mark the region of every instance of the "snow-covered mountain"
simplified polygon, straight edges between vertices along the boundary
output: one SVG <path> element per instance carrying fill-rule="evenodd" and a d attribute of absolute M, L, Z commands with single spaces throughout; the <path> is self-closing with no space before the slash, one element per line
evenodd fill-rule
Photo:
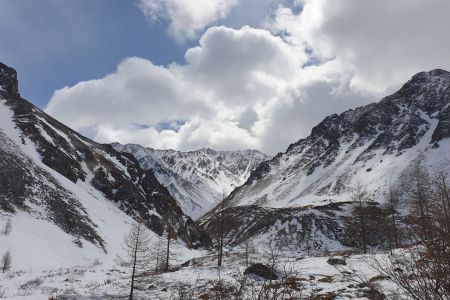
<path fill-rule="evenodd" d="M 6 65 L 0 64 L 0 227 L 10 218 L 13 230 L 8 236 L 0 235 L 0 254 L 10 248 L 16 266 L 29 268 L 59 266 L 84 262 L 85 260 L 103 257 L 107 253 L 114 255 L 120 248 L 125 234 L 129 229 L 130 222 L 134 219 L 143 222 L 157 235 L 161 235 L 170 227 L 176 232 L 179 238 L 192 247 L 206 246 L 210 244 L 209 236 L 195 224 L 191 218 L 185 215 L 165 187 L 158 182 L 151 170 L 143 170 L 133 156 L 117 152 L 109 145 L 99 144 L 82 136 L 49 116 L 22 98 L 18 92 L 17 73 Z"/>
<path fill-rule="evenodd" d="M 235 188 L 243 184 L 258 165 L 270 157 L 256 150 L 228 151 L 217 151 L 206 148 L 195 151 L 183 152 L 172 150 L 158 150 L 134 144 L 122 145 L 114 142 L 113 148 L 119 152 L 132 154 L 139 162 L 144 170 L 152 169 L 158 180 L 168 189 L 170 193 L 178 202 L 185 213 L 194 219 L 198 218 L 222 200 L 223 194 L 227 195 Z"/>
<path fill-rule="evenodd" d="M 312 129 L 310 136 L 290 145 L 286 151 L 259 165 L 244 184 L 236 189 L 224 202 L 223 206 L 229 208 L 227 224 L 240 224 L 238 228 L 229 227 L 228 232 L 232 234 L 231 240 L 242 239 L 242 232 L 260 234 L 271 230 L 278 232 L 292 225 L 310 229 L 330 238 L 339 233 L 339 229 L 335 228 L 332 233 L 319 223 L 333 214 L 334 221 L 341 215 L 340 211 L 345 208 L 344 202 L 349 201 L 350 189 L 360 183 L 367 187 L 374 199 L 381 202 L 389 184 L 395 184 L 405 171 L 419 160 L 433 169 L 437 169 L 450 166 L 450 73 L 443 70 L 435 70 L 418 73 L 397 92 L 375 103 L 349 110 L 339 115 L 335 114 L 328 117 Z M 214 234 L 218 216 L 212 211 L 201 220 L 204 227 Z M 300 216 L 305 214 L 319 221 L 307 222 Z M 238 217 L 242 210 L 251 211 L 245 215 L 257 217 Z M 289 217 L 285 209 L 291 209 L 292 213 Z M 327 209 L 330 205 L 335 207 L 331 210 Z M 323 214 L 323 208 L 328 212 Z"/>
<path fill-rule="evenodd" d="M 358 182 L 366 185 L 376 198 L 380 199 L 389 182 L 394 182 L 410 163 L 421 156 L 431 164 L 438 166 L 442 160 L 450 160 L 449 138 L 450 134 L 450 73 L 441 69 L 417 74 L 397 92 L 376 103 L 350 110 L 339 115 L 335 114 L 326 118 L 318 125 L 312 129 L 311 135 L 289 146 L 285 153 L 278 155 L 271 160 L 260 165 L 245 184 L 236 190 L 228 200 L 228 205 L 254 205 L 273 207 L 287 207 L 324 204 L 339 201 L 346 201 L 349 189 Z"/>

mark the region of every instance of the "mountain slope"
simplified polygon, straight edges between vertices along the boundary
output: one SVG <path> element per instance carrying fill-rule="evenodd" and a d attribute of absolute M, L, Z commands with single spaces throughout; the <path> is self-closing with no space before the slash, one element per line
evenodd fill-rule
<path fill-rule="evenodd" d="M 288 227 L 295 232 L 308 230 L 314 235 L 319 246 L 323 248 L 323 236 L 330 235 L 330 231 L 319 224 L 331 214 L 335 214 L 334 219 L 345 219 L 351 188 L 360 183 L 366 186 L 375 201 L 383 202 L 385 192 L 390 184 L 395 184 L 412 165 L 420 161 L 433 169 L 448 168 L 450 164 L 450 73 L 443 70 L 435 70 L 418 73 L 397 92 L 378 102 L 327 117 L 318 125 L 312 129 L 310 136 L 289 146 L 285 153 L 281 153 L 269 161 L 261 163 L 243 185 L 234 190 L 224 202 L 202 218 L 201 223 L 213 236 L 217 236 L 217 227 L 220 223 L 219 214 L 215 214 L 221 207 L 225 207 L 226 229 L 230 243 L 237 243 L 243 240 L 241 232 L 253 232 L 245 238 L 272 233 L 281 237 Z M 241 210 L 251 211 L 255 215 L 270 215 L 271 224 L 262 224 L 247 217 L 243 223 L 239 218 Z M 345 237 L 338 234 L 342 231 L 342 222 L 333 229 L 338 242 L 334 247 L 341 248 L 345 243 Z M 298 216 L 299 209 L 304 214 L 314 214 L 313 222 L 305 223 L 304 218 Z M 335 209 L 327 209 L 328 213 L 324 215 L 320 208 L 336 205 Z M 288 209 L 293 213 L 287 214 Z"/>
<path fill-rule="evenodd" d="M 318 125 L 312 129 L 311 135 L 289 146 L 286 152 L 259 166 L 243 186 L 235 190 L 227 201 L 230 206 L 255 204 L 260 206 L 277 207 L 301 206 L 310 204 L 317 205 L 338 201 L 347 201 L 349 189 L 358 182 L 367 185 L 377 199 L 381 199 L 383 192 L 389 182 L 394 182 L 407 166 L 421 155 L 433 164 L 440 161 L 441 147 L 449 150 L 447 137 L 450 137 L 450 73 L 441 69 L 417 74 L 397 92 L 379 102 L 327 117 Z M 442 157 L 449 159 L 449 155 Z"/>
<path fill-rule="evenodd" d="M 12 218 L 13 230 L 8 240 L 12 240 L 11 244 L 0 242 L 2 252 L 4 247 L 13 247 L 15 252 L 22 253 L 26 248 L 42 246 L 42 252 L 35 253 L 35 258 L 51 256 L 58 257 L 53 263 L 77 263 L 81 258 L 97 256 L 104 252 L 114 252 L 120 248 L 120 243 L 132 220 L 143 221 L 156 235 L 162 235 L 170 226 L 189 247 L 209 246 L 211 240 L 189 217 L 185 215 L 166 189 L 157 180 L 151 170 L 142 170 L 133 156 L 118 153 L 109 145 L 101 145 L 84 137 L 50 117 L 19 96 L 16 71 L 0 63 L 0 222 L 4 222 L 8 218 Z M 63 252 L 78 253 L 72 257 L 65 256 Z M 30 267 L 40 262 L 28 262 Z M 55 239 L 44 239 L 51 234 Z M 39 227 L 45 232 L 37 232 Z M 63 243 L 66 247 L 58 247 Z"/>
<path fill-rule="evenodd" d="M 172 150 L 158 150 L 134 144 L 121 145 L 117 143 L 112 146 L 119 152 L 132 154 L 139 162 L 142 168 L 146 170 L 152 169 L 159 181 L 166 187 L 182 208 L 185 213 L 195 219 L 202 215 L 222 200 L 223 193 L 227 194 L 245 182 L 255 168 L 263 161 L 268 160 L 268 156 L 256 150 L 230 151 L 217 151 L 210 149 L 203 149 L 196 151 L 183 152 Z"/>

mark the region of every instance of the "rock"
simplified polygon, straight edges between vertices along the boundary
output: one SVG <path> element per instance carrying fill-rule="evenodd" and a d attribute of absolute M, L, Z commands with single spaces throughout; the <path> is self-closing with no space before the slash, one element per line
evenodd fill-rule
<path fill-rule="evenodd" d="M 332 300 L 336 298 L 336 294 L 333 292 L 327 292 L 329 293 L 321 294 L 317 295 L 312 298 L 312 300 Z"/>
<path fill-rule="evenodd" d="M 317 280 L 319 281 L 317 282 L 329 283 L 333 282 L 333 277 L 331 276 L 326 276 Z"/>
<path fill-rule="evenodd" d="M 19 95 L 18 85 L 17 74 L 16 70 L 7 66 L 2 63 L 0 63 L 0 90 L 2 90 L 15 95 Z"/>
<path fill-rule="evenodd" d="M 364 291 L 364 296 L 370 300 L 383 300 L 387 297 L 385 295 L 376 289 L 370 289 L 369 291 L 365 292 Z"/>
<path fill-rule="evenodd" d="M 165 230 L 167 220 L 176 230 L 177 238 L 181 238 L 190 248 L 210 247 L 212 242 L 208 234 L 186 215 L 169 192 L 157 179 L 152 170 L 145 170 L 140 167 L 139 163 L 131 154 L 116 152 L 110 144 L 103 145 L 84 137 L 48 115 L 20 96 L 18 88 L 17 73 L 14 69 L 0 63 L 0 98 L 13 115 L 11 124 L 19 132 L 23 145 L 28 138 L 43 164 L 74 183 L 83 182 L 104 195 L 112 203 L 135 220 L 143 222 L 149 229 L 161 236 Z M 7 132 L 0 130 L 0 211 L 12 212 L 25 211 L 37 217 L 51 221 L 66 233 L 74 237 L 73 242 L 81 248 L 86 241 L 101 248 L 106 252 L 106 245 L 96 228 L 97 226 L 74 191 L 65 187 L 49 172 L 38 164 L 22 151 L 18 140 L 11 139 Z M 32 209 L 39 206 L 39 210 Z"/>
<path fill-rule="evenodd" d="M 335 265 L 346 265 L 346 263 L 345 259 L 341 258 L 331 258 L 327 260 L 327 263 L 334 266 Z"/>
<path fill-rule="evenodd" d="M 181 264 L 181 267 L 188 267 L 189 266 L 191 261 L 189 260 Z"/>
<path fill-rule="evenodd" d="M 285 152 L 277 155 L 271 160 L 261 163 L 252 173 L 247 181 L 232 192 L 223 203 L 226 210 L 226 224 L 225 233 L 231 245 L 237 245 L 251 238 L 268 232 L 272 233 L 280 246 L 296 245 L 300 250 L 313 245 L 314 251 L 325 251 L 324 240 L 330 240 L 347 247 L 356 247 L 353 236 L 344 230 L 345 213 L 340 213 L 338 208 L 327 208 L 324 212 L 336 215 L 332 217 L 313 208 L 309 211 L 300 211 L 299 207 L 306 209 L 305 200 L 313 197 L 323 203 L 334 203 L 351 200 L 351 187 L 358 182 L 358 174 L 371 172 L 371 186 L 368 192 L 373 198 L 379 198 L 387 187 L 385 178 L 391 170 L 398 169 L 399 174 L 422 153 L 430 161 L 445 161 L 440 154 L 449 145 L 439 141 L 450 138 L 450 72 L 440 70 L 418 73 L 398 91 L 378 102 L 348 110 L 340 114 L 332 114 L 313 128 L 310 135 L 290 145 Z M 210 234 L 216 237 L 221 220 L 208 213 L 199 220 Z M 372 247 L 382 246 L 378 243 L 383 237 L 378 230 L 371 230 L 370 243 Z M 384 168 L 386 157 L 398 157 L 390 168 Z M 290 224 L 288 229 L 275 224 Z M 417 153 L 413 156 L 405 155 L 406 151 Z M 402 180 L 400 175 L 396 175 L 393 181 Z M 278 207 L 281 202 L 288 204 L 281 209 Z M 441 151 L 430 150 L 436 148 L 439 142 Z M 304 238 L 305 233 L 313 238 Z M 247 218 L 249 210 L 252 216 Z M 311 235 L 311 228 L 316 231 Z M 288 234 L 294 232 L 299 234 Z M 338 249 L 327 249 L 333 251 Z"/>
<path fill-rule="evenodd" d="M 250 266 L 244 271 L 244 275 L 253 274 L 266 279 L 270 280 L 274 280 L 278 279 L 278 277 L 276 273 L 270 268 L 263 264 L 259 263 L 255 263 Z"/>

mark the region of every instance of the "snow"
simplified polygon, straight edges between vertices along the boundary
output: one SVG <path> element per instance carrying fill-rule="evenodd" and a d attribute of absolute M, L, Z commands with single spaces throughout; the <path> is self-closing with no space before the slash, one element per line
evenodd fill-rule
<path fill-rule="evenodd" d="M 159 182 L 165 186 L 176 200 L 184 212 L 195 220 L 215 206 L 235 188 L 243 184 L 248 178 L 252 170 L 262 161 L 268 159 L 266 155 L 254 150 L 232 151 L 217 151 L 209 149 L 201 149 L 197 151 L 183 152 L 172 150 L 157 150 L 134 144 L 121 145 L 116 143 L 112 145 L 116 150 L 133 154 L 144 169 L 152 169 Z"/>
<path fill-rule="evenodd" d="M 419 109 L 417 113 L 427 124 L 422 126 L 419 130 L 425 133 L 416 145 L 399 153 L 395 152 L 385 154 L 385 149 L 370 150 L 368 159 L 358 160 L 361 156 L 376 139 L 377 135 L 353 149 L 357 136 L 355 134 L 350 141 L 346 135 L 340 139 L 340 148 L 336 157 L 332 163 L 326 167 L 320 166 L 316 168 L 312 174 L 306 175 L 307 169 L 299 165 L 312 145 L 306 147 L 298 152 L 292 151 L 283 155 L 277 160 L 271 162 L 271 171 L 262 178 L 251 185 L 246 186 L 237 192 L 232 200 L 232 206 L 255 205 L 274 208 L 311 206 L 346 201 L 350 201 L 350 193 L 348 188 L 360 183 L 368 188 L 375 200 L 384 202 L 384 193 L 389 185 L 394 184 L 403 172 L 420 157 L 424 157 L 430 166 L 438 166 L 450 159 L 449 154 L 448 139 L 439 142 L 439 149 L 430 144 L 432 135 L 438 124 L 438 119 L 428 115 Z M 333 191 L 340 178 L 344 179 L 346 188 L 338 192 Z M 393 146 L 398 146 L 399 142 Z"/>
<path fill-rule="evenodd" d="M 96 226 L 96 231 L 106 243 L 108 253 L 88 242 L 83 241 L 82 249 L 73 243 L 74 237 L 64 232 L 56 225 L 44 218 L 45 211 L 29 202 L 30 206 L 37 212 L 42 212 L 43 215 L 23 212 L 14 214 L 0 214 L 0 226 L 3 226 L 7 219 L 11 219 L 13 228 L 9 236 L 0 235 L 0 255 L 10 248 L 13 258 L 13 271 L 42 271 L 48 269 L 81 265 L 85 265 L 93 261 L 98 260 L 107 265 L 113 264 L 115 256 L 123 252 L 122 243 L 131 223 L 131 218 L 118 208 L 115 203 L 105 198 L 103 194 L 89 184 L 93 176 L 85 164 L 83 169 L 87 174 L 86 182 L 79 181 L 74 183 L 47 166 L 43 163 L 32 141 L 25 137 L 25 144 L 22 143 L 20 133 L 12 121 L 13 113 L 0 99 L 0 130 L 13 140 L 22 153 L 30 158 L 35 165 L 49 173 L 62 187 L 71 192 L 72 196 L 79 201 L 89 217 Z M 66 136 L 66 140 L 71 140 Z"/>
<path fill-rule="evenodd" d="M 52 269 L 39 272 L 30 271 L 17 273 L 0 274 L 0 291 L 5 290 L 5 299 L 48 299 L 50 295 L 71 296 L 75 299 L 112 299 L 126 296 L 129 291 L 129 282 L 119 266 L 109 267 L 98 262 L 86 265 Z M 188 267 L 184 267 L 172 272 L 152 275 L 148 277 L 147 286 L 154 286 L 151 290 L 140 290 L 136 292 L 137 299 L 177 299 L 179 287 L 183 285 L 189 288 L 195 287 L 201 291 L 209 291 L 208 285 L 213 281 L 221 280 L 225 282 L 236 283 L 236 278 L 242 275 L 246 267 L 242 249 L 226 249 L 223 266 L 218 270 L 215 255 L 205 252 L 193 251 L 179 254 L 177 263 L 193 259 Z M 337 294 L 336 299 L 368 299 L 363 294 L 364 289 L 356 286 L 360 280 L 356 276 L 343 274 L 336 268 L 327 263 L 330 256 L 309 257 L 295 253 L 282 252 L 277 260 L 278 275 L 296 275 L 302 278 L 301 283 L 304 295 L 332 292 Z M 348 265 L 340 271 L 358 270 L 358 276 L 367 281 L 379 274 L 369 266 L 372 255 L 348 255 L 344 254 Z M 269 259 L 267 249 L 260 247 L 250 254 L 250 262 L 268 263 Z M 375 283 L 386 294 L 395 291 L 396 287 L 390 281 L 381 279 Z M 342 253 L 331 254 L 338 258 L 343 258 Z M 30 283 L 39 278 L 38 283 L 34 286 Z M 383 258 L 386 254 L 377 254 L 377 258 Z M 256 284 L 262 283 L 260 278 L 255 280 Z"/>

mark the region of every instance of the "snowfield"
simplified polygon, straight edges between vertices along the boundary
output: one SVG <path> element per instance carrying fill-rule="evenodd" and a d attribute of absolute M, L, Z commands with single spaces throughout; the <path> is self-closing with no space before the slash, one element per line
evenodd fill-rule
<path fill-rule="evenodd" d="M 116 265 L 109 265 L 96 260 L 88 264 L 37 271 L 13 271 L 0 275 L 0 295 L 7 299 L 125 299 L 129 292 L 129 281 L 124 270 Z M 386 279 L 379 276 L 370 266 L 371 255 L 351 255 L 343 253 L 328 256 L 310 257 L 293 253 L 283 253 L 277 260 L 278 276 L 297 277 L 296 283 L 302 297 L 319 296 L 325 297 L 313 299 L 376 299 L 364 281 L 369 283 L 378 291 L 386 295 L 398 295 L 395 286 Z M 269 281 L 254 275 L 242 275 L 246 267 L 243 251 L 228 251 L 224 258 L 224 264 L 219 271 L 216 265 L 216 255 L 202 251 L 179 252 L 177 259 L 178 266 L 176 271 L 149 275 L 144 286 L 136 292 L 135 299 L 181 299 L 182 295 L 192 297 L 182 299 L 199 299 L 199 295 L 212 294 L 219 281 L 225 286 L 230 285 L 237 285 L 240 280 L 247 278 L 248 282 L 256 286 L 268 285 Z M 257 262 L 269 262 L 270 256 L 260 247 L 259 251 L 251 254 L 250 263 Z M 326 262 L 332 256 L 336 258 L 345 258 L 347 265 L 336 268 Z M 190 259 L 190 265 L 185 267 L 178 267 L 182 262 Z M 251 299 L 251 290 L 249 289 L 243 299 Z M 275 286 L 280 280 L 275 280 L 269 283 Z M 379 253 L 378 258 L 385 255 Z M 353 270 L 359 270 L 353 275 Z"/>
<path fill-rule="evenodd" d="M 277 260 L 277 268 L 279 276 L 295 277 L 301 297 L 325 297 L 313 299 L 375 299 L 371 290 L 364 282 L 368 283 L 381 293 L 385 295 L 399 295 L 396 287 L 385 278 L 378 276 L 377 272 L 370 267 L 371 255 L 357 255 L 341 254 L 337 256 L 327 256 L 309 257 L 297 254 L 284 253 Z M 129 291 L 129 280 L 125 271 L 116 265 L 94 261 L 89 264 L 36 271 L 14 271 L 0 275 L 0 295 L 7 299 L 69 299 L 115 299 L 126 298 Z M 257 286 L 268 285 L 269 281 L 255 275 L 243 275 L 246 266 L 243 251 L 229 251 L 224 258 L 224 264 L 219 271 L 216 265 L 216 255 L 202 251 L 196 252 L 179 252 L 177 270 L 171 272 L 151 275 L 146 278 L 146 284 L 136 292 L 135 299 L 183 299 L 181 295 L 195 295 L 191 299 L 196 299 L 200 296 L 212 292 L 219 281 L 225 286 L 230 285 L 237 285 L 245 277 L 250 284 Z M 257 262 L 269 262 L 268 253 L 260 252 L 251 254 L 250 263 Z M 345 258 L 347 266 L 334 267 L 326 262 L 330 257 Z M 251 289 L 247 290 L 242 299 L 251 299 Z M 190 265 L 186 267 L 178 267 L 182 262 L 190 259 Z M 274 280 L 269 283 L 274 285 L 282 280 Z M 380 258 L 386 254 L 377 254 Z M 230 295 L 228 299 L 235 299 Z"/>

